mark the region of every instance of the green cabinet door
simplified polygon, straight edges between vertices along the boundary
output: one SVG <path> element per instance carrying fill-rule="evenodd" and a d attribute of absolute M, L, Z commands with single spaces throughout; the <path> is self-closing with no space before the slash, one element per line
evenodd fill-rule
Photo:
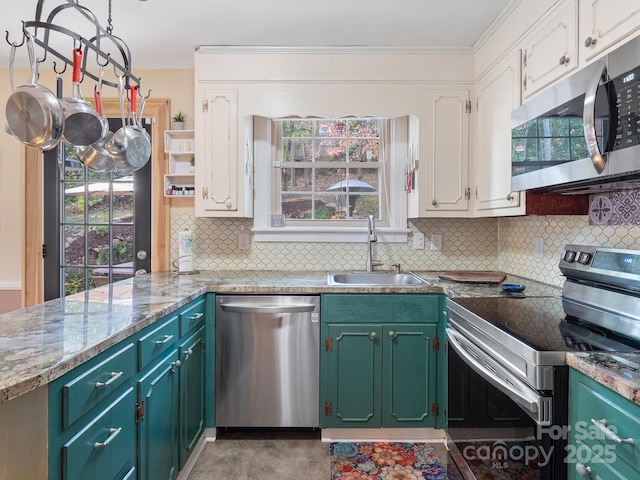
<path fill-rule="evenodd" d="M 435 416 L 436 388 L 437 379 L 435 338 L 437 330 L 436 325 L 418 324 L 394 324 L 383 326 L 382 339 L 383 361 L 383 416 L 382 423 L 384 427 L 435 427 Z"/>
<path fill-rule="evenodd" d="M 323 390 L 327 393 L 326 400 L 321 402 L 321 423 L 326 427 L 379 427 L 381 423 L 381 391 L 382 357 L 381 341 L 382 329 L 381 325 L 361 324 L 328 324 L 327 329 L 327 337 L 323 354 L 325 370 Z"/>
<path fill-rule="evenodd" d="M 153 366 L 138 382 L 138 395 L 139 421 L 138 425 L 139 459 L 140 480 L 173 480 L 177 477 L 178 469 L 178 445 L 179 365 L 177 348 L 175 349 Z"/>
<path fill-rule="evenodd" d="M 180 351 L 180 468 L 182 469 L 193 450 L 204 428 L 205 402 L 205 330 L 203 326 L 193 335 L 181 343 Z"/>

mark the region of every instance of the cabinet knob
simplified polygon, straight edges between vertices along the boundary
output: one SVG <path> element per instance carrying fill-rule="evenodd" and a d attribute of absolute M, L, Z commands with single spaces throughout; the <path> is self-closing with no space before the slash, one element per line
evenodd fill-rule
<path fill-rule="evenodd" d="M 590 477 L 592 470 L 589 466 L 585 466 L 584 464 L 580 463 L 576 463 L 576 470 L 579 476 L 582 477 L 587 478 L 585 477 Z"/>
<path fill-rule="evenodd" d="M 433 206 L 437 206 L 438 204 L 438 203 L 437 199 L 434 198 L 431 202 L 431 203 Z"/>
<path fill-rule="evenodd" d="M 180 360 L 176 360 L 176 361 L 171 363 L 172 368 L 172 372 L 173 370 L 175 373 L 175 369 L 180 368 L 181 364 Z"/>
<path fill-rule="evenodd" d="M 368 336 L 372 341 L 376 339 L 377 337 L 377 332 L 373 331 L 374 332 L 370 332 L 370 334 Z"/>
<path fill-rule="evenodd" d="M 185 351 L 185 353 L 184 360 L 188 360 L 193 354 L 193 350 L 191 349 L 189 349 Z"/>
<path fill-rule="evenodd" d="M 597 41 L 597 39 L 591 37 L 587 37 L 584 43 L 585 47 L 592 47 L 596 45 Z"/>
<path fill-rule="evenodd" d="M 570 59 L 570 58 L 563 55 L 560 59 L 559 62 L 560 65 L 564 65 L 569 63 Z"/>
<path fill-rule="evenodd" d="M 395 339 L 397 336 L 398 335 L 397 332 L 393 331 L 389 331 L 388 335 L 391 339 Z"/>
<path fill-rule="evenodd" d="M 510 201 L 514 200 L 515 196 L 510 193 L 506 196 L 506 200 L 509 201 Z"/>
<path fill-rule="evenodd" d="M 227 199 L 225 203 L 226 208 L 231 209 L 233 207 L 233 203 L 231 199 Z"/>

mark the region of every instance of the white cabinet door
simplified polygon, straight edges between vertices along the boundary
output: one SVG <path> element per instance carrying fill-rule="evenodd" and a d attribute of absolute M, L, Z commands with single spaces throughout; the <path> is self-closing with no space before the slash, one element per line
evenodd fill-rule
<path fill-rule="evenodd" d="M 243 217 L 252 215 L 252 202 L 245 198 L 245 180 L 251 176 L 245 174 L 244 157 L 250 158 L 250 152 L 246 151 L 243 144 L 244 134 L 240 138 L 238 130 L 238 95 L 237 90 L 216 89 L 203 86 L 198 88 L 197 94 L 201 101 L 195 103 L 202 106 L 202 111 L 197 111 L 195 135 L 196 149 L 196 179 L 195 212 L 197 216 L 222 217 Z"/>
<path fill-rule="evenodd" d="M 640 1 L 636 0 L 580 0 L 579 22 L 581 61 L 589 61 L 615 43 L 623 39 L 640 28 Z"/>
<path fill-rule="evenodd" d="M 577 54 L 578 50 L 577 15 L 577 0 L 572 0 L 539 27 L 523 42 L 522 65 L 522 90 L 523 98 L 527 99 L 540 90 L 578 67 L 578 61 Z"/>
<path fill-rule="evenodd" d="M 426 123 L 427 133 L 426 156 L 427 161 L 425 178 L 426 184 L 425 193 L 421 201 L 428 216 L 435 216 L 434 212 L 467 212 L 469 208 L 470 193 L 469 184 L 469 143 L 470 91 L 466 89 L 436 89 L 427 91 L 427 119 Z"/>
<path fill-rule="evenodd" d="M 520 104 L 520 53 L 518 49 L 489 71 L 477 84 L 476 147 L 474 168 L 475 174 L 475 210 L 477 216 L 515 215 L 524 213 L 523 194 L 511 191 L 511 111 Z"/>

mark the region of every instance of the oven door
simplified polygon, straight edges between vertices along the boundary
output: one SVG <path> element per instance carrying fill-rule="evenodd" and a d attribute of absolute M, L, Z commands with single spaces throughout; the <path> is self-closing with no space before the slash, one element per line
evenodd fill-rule
<path fill-rule="evenodd" d="M 540 426 L 550 426 L 552 421 L 551 415 L 553 400 L 552 396 L 544 395 L 531 388 L 510 371 L 494 360 L 497 355 L 493 352 L 487 352 L 450 325 L 446 329 L 449 340 L 449 344 L 465 363 L 488 382 L 511 399 Z"/>
<path fill-rule="evenodd" d="M 568 369 L 567 365 L 554 367 L 554 383 L 552 391 L 543 393 L 532 389 L 510 371 L 495 361 L 496 355 L 491 350 L 474 343 L 473 336 L 463 333 L 450 323 L 447 328 L 449 351 L 448 379 L 449 387 L 447 412 L 448 424 L 448 437 L 451 442 L 451 450 L 458 453 L 452 456 L 461 472 L 470 472 L 470 478 L 482 479 L 489 478 L 497 480 L 565 480 L 567 476 L 567 465 L 565 461 L 566 436 L 560 433 L 567 424 L 567 413 Z"/>

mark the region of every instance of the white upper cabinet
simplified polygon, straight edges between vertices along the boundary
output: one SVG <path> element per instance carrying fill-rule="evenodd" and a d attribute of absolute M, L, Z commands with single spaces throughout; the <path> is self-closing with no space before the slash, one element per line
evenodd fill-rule
<path fill-rule="evenodd" d="M 581 0 L 579 15 L 580 49 L 581 61 L 587 62 L 595 57 L 617 42 L 629 36 L 640 28 L 640 1 L 636 0 Z"/>
<path fill-rule="evenodd" d="M 249 139 L 245 149 L 244 140 L 246 132 L 239 131 L 238 106 L 238 92 L 234 89 L 222 89 L 212 88 L 205 83 L 196 85 L 196 113 L 195 136 L 196 149 L 195 204 L 195 215 L 205 217 L 251 217 L 253 212 L 252 189 L 250 183 L 252 175 L 251 148 Z"/>
<path fill-rule="evenodd" d="M 475 174 L 475 206 L 476 216 L 518 215 L 524 213 L 524 196 L 519 192 L 511 192 L 511 111 L 520 104 L 520 50 L 508 54 L 506 58 L 493 67 L 478 83 L 476 89 L 476 100 L 477 110 L 474 124 L 476 143 L 474 168 Z"/>
<path fill-rule="evenodd" d="M 577 0 L 571 0 L 562 5 L 560 9 L 539 25 L 524 41 L 522 45 L 522 93 L 525 100 L 563 76 L 574 70 L 578 67 L 578 26 L 578 11 Z"/>
<path fill-rule="evenodd" d="M 469 211 L 470 198 L 469 177 L 469 128 L 471 104 L 470 99 L 470 92 L 468 88 L 449 88 L 445 89 L 429 89 L 427 93 L 426 152 L 425 193 L 420 200 L 424 216 L 437 216 L 440 211 L 444 216 L 458 216 L 454 213 L 465 214 Z"/>

